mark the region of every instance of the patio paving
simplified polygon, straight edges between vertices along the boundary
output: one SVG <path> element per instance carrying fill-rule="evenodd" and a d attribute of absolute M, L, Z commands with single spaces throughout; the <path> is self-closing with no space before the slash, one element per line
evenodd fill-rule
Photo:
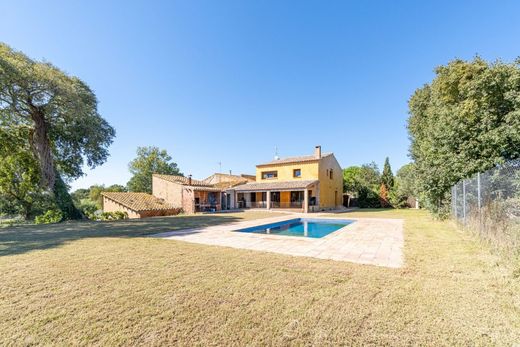
<path fill-rule="evenodd" d="M 261 219 L 195 229 L 188 229 L 151 235 L 154 237 L 203 244 L 277 253 L 295 256 L 302 256 L 366 264 L 396 268 L 401 267 L 404 262 L 402 250 L 403 246 L 403 220 L 397 219 L 362 218 L 334 217 L 330 218 L 317 215 L 292 214 L 288 216 Z M 233 230 L 292 219 L 302 218 L 339 219 L 345 219 L 354 220 L 355 222 L 322 238 L 313 238 L 234 232 Z"/>

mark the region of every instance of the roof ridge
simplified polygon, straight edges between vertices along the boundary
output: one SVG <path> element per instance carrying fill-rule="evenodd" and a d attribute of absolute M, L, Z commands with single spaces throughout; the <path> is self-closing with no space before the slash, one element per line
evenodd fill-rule
<path fill-rule="evenodd" d="M 313 154 L 298 156 L 296 156 L 286 157 L 255 165 L 258 167 L 259 166 L 263 166 L 280 164 L 284 164 L 293 162 L 308 161 L 312 161 L 319 160 L 323 158 L 328 156 L 333 155 L 333 152 L 327 152 L 322 154 L 320 158 L 318 158 Z"/>

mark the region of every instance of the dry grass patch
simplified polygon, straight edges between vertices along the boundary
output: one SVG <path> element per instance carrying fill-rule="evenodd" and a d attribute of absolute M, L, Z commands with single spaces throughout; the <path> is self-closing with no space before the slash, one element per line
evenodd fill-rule
<path fill-rule="evenodd" d="M 507 266 L 471 238 L 455 230 L 451 224 L 432 221 L 426 213 L 415 211 L 366 211 L 335 216 L 405 218 L 405 267 L 398 270 L 378 267 L 209 246 L 141 237 L 149 233 L 274 215 L 263 213 L 251 213 L 187 217 L 174 217 L 111 223 L 74 223 L 45 227 L 24 227 L 0 230 L 0 344 L 162 345 L 167 344 L 222 345 L 382 344 L 403 345 L 509 345 L 520 340 L 520 285 Z"/>

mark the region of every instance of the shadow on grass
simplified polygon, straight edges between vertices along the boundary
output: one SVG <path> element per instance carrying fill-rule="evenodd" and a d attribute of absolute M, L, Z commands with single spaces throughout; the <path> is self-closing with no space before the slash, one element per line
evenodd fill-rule
<path fill-rule="evenodd" d="M 41 250 L 56 247 L 68 242 L 85 238 L 106 237 L 139 237 L 164 232 L 236 222 L 243 219 L 239 217 L 223 214 L 217 215 L 208 215 L 156 217 L 143 219 L 104 222 L 86 221 L 72 221 L 49 225 L 22 225 L 0 229 L 0 256 L 19 254 L 34 250 Z"/>

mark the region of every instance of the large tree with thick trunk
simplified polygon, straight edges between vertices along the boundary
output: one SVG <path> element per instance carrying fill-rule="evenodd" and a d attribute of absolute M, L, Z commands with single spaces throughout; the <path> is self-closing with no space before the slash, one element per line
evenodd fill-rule
<path fill-rule="evenodd" d="M 64 193 L 65 181 L 78 178 L 83 175 L 83 168 L 85 163 L 92 168 L 105 162 L 108 156 L 108 147 L 112 142 L 116 132 L 98 113 L 96 96 L 88 86 L 78 78 L 67 74 L 47 62 L 34 61 L 22 53 L 15 51 L 5 44 L 0 43 L 0 127 L 5 131 L 18 134 L 25 134 L 24 142 L 38 163 L 42 188 L 54 194 L 58 204 L 69 216 L 74 213 L 71 199 Z"/>

